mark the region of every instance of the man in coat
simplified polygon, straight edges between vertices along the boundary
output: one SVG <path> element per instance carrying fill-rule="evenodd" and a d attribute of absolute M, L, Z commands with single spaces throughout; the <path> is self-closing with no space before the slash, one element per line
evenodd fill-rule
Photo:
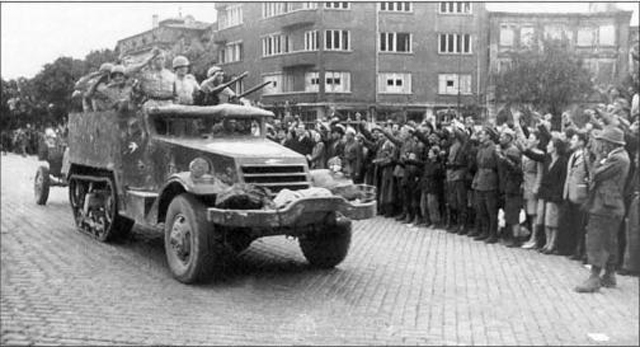
<path fill-rule="evenodd" d="M 616 286 L 615 269 L 618 254 L 617 233 L 625 213 L 623 197 L 623 192 L 630 165 L 630 159 L 624 148 L 625 143 L 623 131 L 616 127 L 608 126 L 601 131 L 595 132 L 596 145 L 595 152 L 595 161 L 590 166 L 590 184 L 588 204 L 588 219 L 586 241 L 587 259 L 591 267 L 591 275 L 585 282 L 575 288 L 578 293 L 597 292 L 601 286 L 612 287 Z M 600 279 L 600 273 L 604 267 L 605 274 Z"/>

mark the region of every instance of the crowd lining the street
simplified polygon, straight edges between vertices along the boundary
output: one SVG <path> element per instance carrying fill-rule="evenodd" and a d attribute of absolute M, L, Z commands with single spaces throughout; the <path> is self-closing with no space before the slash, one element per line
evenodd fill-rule
<path fill-rule="evenodd" d="M 640 228 L 638 224 L 638 198 L 640 189 L 638 181 L 638 91 L 628 100 L 613 94 L 609 104 L 585 110 L 589 120 L 583 127 L 578 126 L 567 113 L 562 115 L 561 129 L 552 130 L 550 113 L 543 116 L 533 111 L 532 124 L 525 124 L 522 111 L 511 109 L 512 119 L 497 126 L 476 126 L 471 118 L 438 123 L 433 119 L 420 122 L 387 122 L 381 125 L 364 121 L 358 112 L 354 121 L 334 117 L 308 125 L 295 116 L 288 116 L 276 121 L 269 129 L 269 138 L 307 157 L 311 169 L 329 169 L 342 172 L 356 182 L 377 186 L 378 212 L 383 216 L 426 229 L 445 228 L 448 232 L 491 244 L 502 241 L 505 246 L 534 250 L 546 254 L 563 255 L 591 265 L 592 274 L 587 281 L 574 289 L 580 292 L 594 292 L 602 286 L 611 287 L 616 285 L 615 272 L 627 275 L 637 275 L 640 270 Z"/>
<path fill-rule="evenodd" d="M 309 124 L 290 113 L 267 124 L 268 138 L 305 156 L 311 169 L 329 169 L 357 182 L 376 186 L 379 215 L 429 230 L 441 227 L 453 234 L 492 244 L 502 241 L 505 246 L 536 250 L 545 254 L 564 255 L 591 265 L 591 277 L 574 289 L 579 292 L 592 292 L 616 285 L 615 273 L 638 275 L 640 271 L 640 228 L 638 224 L 638 201 L 640 194 L 638 163 L 639 96 L 636 89 L 627 99 L 616 93 L 609 95 L 608 104 L 584 110 L 589 122 L 579 127 L 567 113 L 562 115 L 561 129 L 551 127 L 552 115 L 531 112 L 531 122 L 525 122 L 522 111 L 512 107 L 508 121 L 498 125 L 476 125 L 471 116 L 461 119 L 454 117 L 445 122 L 430 118 L 419 123 L 407 121 L 368 122 L 357 112 L 354 120 L 334 116 Z M 164 54 L 155 48 L 151 56 L 143 62 L 126 66 L 107 64 L 77 82 L 75 96 L 81 97 L 83 109 L 96 111 L 126 107 L 131 97 L 141 104 L 176 104 L 216 105 L 224 94 L 245 104 L 251 103 L 223 85 L 223 70 L 215 65 L 209 69 L 206 80 L 199 84 L 188 72 L 189 61 L 180 55 L 173 60 L 173 71 L 164 69 Z M 26 146 L 34 140 L 34 130 L 16 132 L 12 144 L 22 153 L 29 153 Z M 3 132 L 3 151 L 7 141 Z"/>

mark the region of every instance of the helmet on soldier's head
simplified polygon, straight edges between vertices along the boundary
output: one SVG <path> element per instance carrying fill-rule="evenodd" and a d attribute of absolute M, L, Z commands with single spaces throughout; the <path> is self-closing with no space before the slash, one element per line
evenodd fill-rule
<path fill-rule="evenodd" d="M 218 66 L 212 66 L 207 72 L 207 78 L 211 77 L 212 76 L 216 73 L 223 70 Z"/>
<path fill-rule="evenodd" d="M 190 65 L 189 61 L 186 57 L 182 56 L 176 56 L 173 60 L 172 65 L 174 70 L 175 69 L 182 67 L 187 67 Z"/>
<path fill-rule="evenodd" d="M 104 63 L 100 66 L 99 71 L 99 72 L 104 73 L 110 73 L 112 70 L 114 66 L 112 63 Z"/>
<path fill-rule="evenodd" d="M 125 74 L 125 67 L 122 65 L 115 65 L 111 70 L 111 75 L 113 75 L 119 73 L 123 75 Z"/>

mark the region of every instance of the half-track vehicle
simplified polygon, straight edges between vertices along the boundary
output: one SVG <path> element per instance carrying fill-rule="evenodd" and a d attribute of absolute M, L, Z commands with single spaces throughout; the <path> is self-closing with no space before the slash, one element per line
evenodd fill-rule
<path fill-rule="evenodd" d="M 282 190 L 301 191 L 313 186 L 312 174 L 305 157 L 266 138 L 266 120 L 274 114 L 260 108 L 231 104 L 212 106 L 170 105 L 98 112 L 74 113 L 69 115 L 69 150 L 70 166 L 66 177 L 69 187 L 69 200 L 78 229 L 102 241 L 116 240 L 130 232 L 135 222 L 163 233 L 166 257 L 172 275 L 179 281 L 186 283 L 208 280 L 218 274 L 228 257 L 245 249 L 257 238 L 275 235 L 295 236 L 306 259 L 314 266 L 328 268 L 336 266 L 347 256 L 351 238 L 351 220 L 371 218 L 375 215 L 376 200 L 351 201 L 340 195 L 301 197 L 282 207 L 224 207 L 219 204 L 220 197 L 235 188 L 247 186 L 263 188 L 271 198 Z M 351 191 L 370 192 L 371 186 L 353 185 Z"/>

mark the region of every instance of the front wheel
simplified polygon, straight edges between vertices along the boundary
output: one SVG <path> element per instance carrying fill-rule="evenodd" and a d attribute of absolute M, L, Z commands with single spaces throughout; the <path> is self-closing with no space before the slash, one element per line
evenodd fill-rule
<path fill-rule="evenodd" d="M 216 269 L 215 267 L 221 256 L 213 224 L 206 221 L 205 206 L 193 196 L 185 193 L 180 195 L 173 199 L 168 207 L 165 224 L 165 250 L 168 264 L 173 275 L 178 281 L 185 283 L 193 283 L 210 279 Z"/>
<path fill-rule="evenodd" d="M 37 205 L 45 205 L 48 199 L 49 194 L 50 190 L 50 184 L 49 169 L 44 166 L 40 166 L 37 171 L 34 180 L 34 194 Z"/>
<path fill-rule="evenodd" d="M 335 226 L 327 227 L 320 232 L 302 236 L 299 240 L 300 247 L 305 257 L 311 265 L 322 268 L 330 268 L 334 267 L 340 263 L 346 258 L 350 245 L 352 232 L 351 227 L 351 221 L 342 217 L 337 220 Z"/>

